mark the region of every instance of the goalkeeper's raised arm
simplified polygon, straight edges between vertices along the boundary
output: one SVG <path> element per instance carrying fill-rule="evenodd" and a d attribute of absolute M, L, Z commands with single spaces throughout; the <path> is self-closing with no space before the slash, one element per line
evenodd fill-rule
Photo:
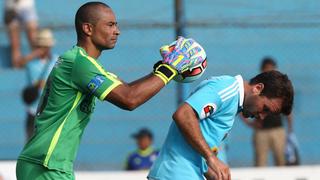
<path fill-rule="evenodd" d="M 150 74 L 138 80 L 134 81 L 130 83 L 126 83 L 122 82 L 122 84 L 115 88 L 107 95 L 105 99 L 123 109 L 131 110 L 144 103 L 158 92 L 166 84 L 173 79 L 173 77 L 182 72 L 188 70 L 189 65 L 193 65 L 196 63 L 201 63 L 202 61 L 201 57 L 197 57 L 197 55 L 193 52 L 197 51 L 198 46 L 194 46 L 194 48 L 189 48 L 195 41 L 192 39 L 186 39 L 180 36 L 177 41 L 176 41 L 170 45 L 172 51 L 169 51 L 169 45 L 162 46 L 160 50 L 163 60 L 156 63 L 153 68 L 153 73 Z"/>

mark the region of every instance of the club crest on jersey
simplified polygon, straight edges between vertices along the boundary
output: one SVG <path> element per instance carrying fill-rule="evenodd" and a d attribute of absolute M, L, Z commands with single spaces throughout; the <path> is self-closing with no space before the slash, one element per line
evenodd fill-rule
<path fill-rule="evenodd" d="M 204 106 L 203 106 L 201 114 L 201 119 L 206 118 L 213 114 L 216 110 L 216 104 L 210 103 L 208 104 L 207 104 Z"/>
<path fill-rule="evenodd" d="M 105 80 L 105 77 L 101 75 L 98 75 L 96 76 L 92 79 L 91 80 L 88 84 L 87 87 L 89 90 L 91 94 L 95 92 L 102 84 Z"/>

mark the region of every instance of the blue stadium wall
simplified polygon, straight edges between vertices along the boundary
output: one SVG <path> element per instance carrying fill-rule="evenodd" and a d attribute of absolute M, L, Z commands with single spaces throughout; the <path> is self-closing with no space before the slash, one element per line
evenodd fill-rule
<path fill-rule="evenodd" d="M 319 1 L 311 0 L 307 3 L 297 0 L 270 1 L 238 0 L 225 1 L 209 0 L 185 0 L 186 14 L 185 18 L 188 23 L 185 30 L 186 36 L 194 38 L 201 43 L 206 50 L 208 58 L 208 68 L 202 79 L 212 76 L 241 74 L 245 79 L 249 79 L 258 73 L 260 60 L 266 56 L 271 56 L 278 60 L 279 70 L 288 74 L 294 84 L 296 94 L 294 112 L 294 130 L 300 143 L 300 151 L 302 164 L 313 164 L 320 163 L 319 149 L 320 145 L 319 120 L 320 114 L 319 110 L 320 92 L 319 74 L 320 64 L 319 56 L 320 38 Z M 97 102 L 96 110 L 83 136 L 76 162 L 76 169 L 122 169 L 127 153 L 135 149 L 135 142 L 129 136 L 141 127 L 147 127 L 153 130 L 155 137 L 155 147 L 161 147 L 171 121 L 171 116 L 177 106 L 176 83 L 171 83 L 151 100 L 132 112 L 123 111 L 108 103 Z M 114 50 L 104 52 L 100 59 L 106 69 L 116 74 L 125 81 L 129 82 L 147 74 L 152 71 L 152 66 L 160 57 L 158 50 L 160 46 L 173 40 L 175 32 L 171 24 L 173 20 L 173 1 L 157 1 L 138 0 L 134 1 L 105 1 L 114 9 L 120 24 L 121 35 Z M 8 62 L 8 43 L 4 27 L 1 25 L 0 32 L 0 102 L 0 138 L 0 159 L 16 159 L 24 144 L 24 126 L 25 112 L 20 96 L 21 90 L 24 86 L 26 78 L 24 70 L 14 70 L 5 67 Z M 36 1 L 39 17 L 40 27 L 54 26 L 54 34 L 57 40 L 54 52 L 60 54 L 74 45 L 76 41 L 75 33 L 72 27 L 75 10 L 85 1 L 67 1 L 59 0 L 53 1 L 44 0 Z M 251 141 L 252 130 L 245 125 L 237 118 L 228 141 L 228 154 L 229 163 L 232 167 L 249 166 L 253 165 L 253 154 Z M 23 52 L 28 53 L 27 44 L 23 36 Z M 201 80 L 190 85 L 191 90 Z M 0 1 L 1 9 L 4 1 Z"/>

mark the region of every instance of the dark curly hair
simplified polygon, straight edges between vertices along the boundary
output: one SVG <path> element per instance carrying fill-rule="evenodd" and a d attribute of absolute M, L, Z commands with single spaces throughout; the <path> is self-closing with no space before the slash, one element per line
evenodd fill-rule
<path fill-rule="evenodd" d="M 282 104 L 281 113 L 288 115 L 291 113 L 293 105 L 294 97 L 294 90 L 291 82 L 286 74 L 282 74 L 282 73 L 278 71 L 272 70 L 273 71 L 264 72 L 259 74 L 250 80 L 249 84 L 252 85 L 260 83 L 264 83 L 264 88 L 261 93 L 261 95 L 265 96 L 268 98 L 280 98 L 283 100 Z"/>

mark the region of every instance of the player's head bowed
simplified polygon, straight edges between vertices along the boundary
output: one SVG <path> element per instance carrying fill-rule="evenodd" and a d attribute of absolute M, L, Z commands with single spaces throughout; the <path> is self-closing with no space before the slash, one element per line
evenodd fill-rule
<path fill-rule="evenodd" d="M 287 75 L 275 70 L 272 71 L 264 72 L 258 75 L 250 80 L 250 84 L 252 84 L 263 83 L 264 87 L 260 94 L 260 96 L 265 96 L 268 98 L 278 98 L 282 99 L 282 102 L 281 113 L 288 115 L 291 113 L 293 105 L 294 97 L 294 91 L 293 86 L 290 80 Z"/>

